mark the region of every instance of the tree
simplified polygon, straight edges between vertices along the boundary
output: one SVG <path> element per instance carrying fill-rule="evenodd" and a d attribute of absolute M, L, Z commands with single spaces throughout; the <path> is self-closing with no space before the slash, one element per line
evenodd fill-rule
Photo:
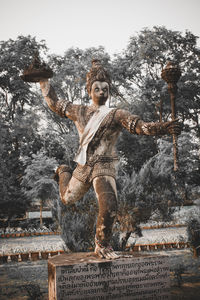
<path fill-rule="evenodd" d="M 32 159 L 28 158 L 27 157 L 25 173 L 23 177 L 22 184 L 24 193 L 27 198 L 31 199 L 32 202 L 39 200 L 40 204 L 40 225 L 42 228 L 42 211 L 43 205 L 49 201 L 50 203 L 57 198 L 58 194 L 58 190 L 57 185 L 53 179 L 54 171 L 58 163 L 53 158 L 49 158 L 43 150 L 38 153 L 32 155 Z"/>
<path fill-rule="evenodd" d="M 20 216 L 24 214 L 28 204 L 28 202 L 25 196 L 21 194 L 21 189 L 20 184 L 22 173 L 22 166 L 20 160 L 20 150 L 17 141 L 11 131 L 8 123 L 6 123 L 0 118 L 0 134 L 1 138 L 0 149 L 0 163 L 1 167 L 0 176 L 0 211 L 1 217 L 5 218 L 5 216 L 9 220 L 14 216 Z"/>
<path fill-rule="evenodd" d="M 172 143 L 167 139 L 159 139 L 158 144 L 159 150 L 158 154 L 153 157 L 145 163 L 137 175 L 133 180 L 132 189 L 135 201 L 135 205 L 144 209 L 149 208 L 153 212 L 158 210 L 165 221 L 170 215 L 170 207 L 184 205 L 190 195 L 191 198 L 192 191 L 195 185 L 197 186 L 200 179 L 198 151 L 198 145 L 199 141 L 192 139 L 192 135 L 188 133 L 183 133 L 179 139 L 179 163 L 180 165 L 178 173 L 174 172 L 172 166 L 173 166 Z"/>
<path fill-rule="evenodd" d="M 39 104 L 34 90 L 31 85 L 22 81 L 20 74 L 23 70 L 31 61 L 35 51 L 46 51 L 46 47 L 44 41 L 36 42 L 35 38 L 20 36 L 15 40 L 1 41 L 0 46 L 0 99 L 1 123 L 1 154 L 0 161 L 2 166 L 1 170 L 0 185 L 2 186 L 0 204 L 2 213 L 10 218 L 20 212 L 23 213 L 26 209 L 29 202 L 23 194 L 22 196 L 20 183 L 24 172 L 23 157 L 37 152 L 43 144 L 39 135 L 39 126 L 38 122 L 39 118 L 36 111 Z"/>

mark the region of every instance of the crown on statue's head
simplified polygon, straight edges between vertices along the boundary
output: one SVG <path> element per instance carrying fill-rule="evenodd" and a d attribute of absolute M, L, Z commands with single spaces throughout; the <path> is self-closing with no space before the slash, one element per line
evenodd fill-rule
<path fill-rule="evenodd" d="M 90 94 L 92 85 L 95 81 L 107 82 L 109 85 L 110 87 L 111 81 L 110 77 L 108 73 L 103 67 L 100 60 L 98 59 L 93 59 L 92 62 L 92 66 L 89 72 L 87 73 L 86 78 L 87 84 L 86 82 L 86 87 L 89 94 Z"/>

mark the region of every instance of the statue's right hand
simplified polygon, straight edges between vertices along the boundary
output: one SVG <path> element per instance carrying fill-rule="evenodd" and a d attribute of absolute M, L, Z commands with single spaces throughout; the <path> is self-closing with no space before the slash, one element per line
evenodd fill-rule
<path fill-rule="evenodd" d="M 112 248 L 113 247 L 107 246 L 109 247 L 101 247 L 97 245 L 96 245 L 95 250 L 95 252 L 100 258 L 111 259 L 109 260 L 113 259 L 117 259 L 121 257 L 117 254 L 115 252 Z"/>
<path fill-rule="evenodd" d="M 176 135 L 180 135 L 181 133 L 181 132 L 183 125 L 178 119 L 176 119 L 172 121 L 164 122 L 164 126 L 166 129 L 167 133 L 171 134 L 171 135 L 175 134 Z"/>

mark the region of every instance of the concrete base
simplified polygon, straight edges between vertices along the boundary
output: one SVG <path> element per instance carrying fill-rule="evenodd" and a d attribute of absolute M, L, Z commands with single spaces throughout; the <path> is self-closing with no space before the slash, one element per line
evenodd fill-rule
<path fill-rule="evenodd" d="M 97 258 L 94 253 L 73 253 L 71 254 L 63 254 L 55 256 L 49 259 L 48 264 L 49 288 L 49 300 L 68 300 L 75 299 L 79 300 L 98 299 L 104 300 L 117 299 L 125 300 L 126 299 L 153 299 L 170 299 L 170 277 L 168 256 L 161 256 L 130 253 L 128 257 L 121 257 L 113 261 Z"/>

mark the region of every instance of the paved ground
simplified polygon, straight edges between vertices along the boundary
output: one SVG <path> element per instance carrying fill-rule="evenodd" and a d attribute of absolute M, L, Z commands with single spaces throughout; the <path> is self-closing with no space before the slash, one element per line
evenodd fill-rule
<path fill-rule="evenodd" d="M 4 253 L 8 254 L 17 253 L 27 252 L 48 251 L 52 251 L 63 250 L 66 248 L 64 243 L 60 236 L 58 235 L 46 235 L 42 236 L 25 237 L 17 238 L 1 238 L 0 241 L 0 254 L 4 252 Z"/>
<path fill-rule="evenodd" d="M 48 300 L 48 279 L 47 260 L 43 260 L 34 262 L 30 261 L 17 263 L 11 262 L 6 264 L 0 265 L 0 299 L 3 300 Z"/>
<path fill-rule="evenodd" d="M 186 242 L 187 240 L 187 236 L 186 227 L 168 227 L 170 228 L 151 229 L 142 230 L 143 237 L 140 238 L 136 237 L 134 239 L 136 242 L 136 244 L 145 244 L 158 243 L 162 243 L 175 242 L 182 241 Z"/>

